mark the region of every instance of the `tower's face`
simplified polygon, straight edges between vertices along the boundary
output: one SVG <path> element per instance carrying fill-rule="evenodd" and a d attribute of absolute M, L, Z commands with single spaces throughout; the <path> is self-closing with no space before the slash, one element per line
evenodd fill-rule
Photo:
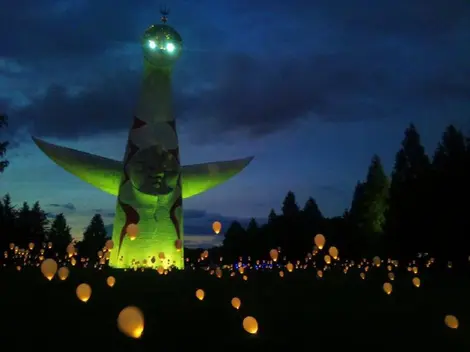
<path fill-rule="evenodd" d="M 146 30 L 142 39 L 142 43 L 145 59 L 154 66 L 161 67 L 168 67 L 173 65 L 181 55 L 182 49 L 182 39 L 178 32 L 170 26 L 163 24 L 153 25 Z"/>

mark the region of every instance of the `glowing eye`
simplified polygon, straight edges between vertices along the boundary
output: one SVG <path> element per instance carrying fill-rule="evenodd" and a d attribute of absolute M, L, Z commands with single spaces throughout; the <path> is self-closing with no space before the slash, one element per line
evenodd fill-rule
<path fill-rule="evenodd" d="M 156 48 L 156 44 L 153 40 L 149 40 L 148 45 L 150 48 L 150 49 L 154 49 Z"/>
<path fill-rule="evenodd" d="M 167 43 L 166 46 L 167 51 L 169 52 L 173 52 L 175 49 L 175 45 L 172 43 Z"/>

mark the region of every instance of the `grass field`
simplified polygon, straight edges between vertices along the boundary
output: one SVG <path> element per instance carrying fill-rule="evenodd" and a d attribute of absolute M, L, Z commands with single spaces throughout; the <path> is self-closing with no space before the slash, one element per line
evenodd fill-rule
<path fill-rule="evenodd" d="M 368 272 L 365 281 L 359 277 L 360 269 L 352 269 L 346 274 L 334 268 L 318 280 L 314 270 L 295 270 L 280 278 L 277 271 L 248 273 L 248 280 L 244 281 L 239 273 L 231 278 L 226 271 L 221 279 L 202 270 L 189 270 L 160 275 L 155 271 L 139 272 L 110 270 L 72 269 L 67 280 L 61 282 L 56 276 L 51 282 L 44 278 L 38 268 L 25 268 L 19 272 L 12 268 L 3 268 L 0 273 L 1 350 L 47 350 L 170 351 L 277 350 L 293 351 L 314 350 L 320 347 L 341 348 L 365 347 L 384 350 L 413 348 L 420 351 L 467 351 L 470 346 L 470 272 L 458 273 L 454 270 L 428 269 L 420 275 L 421 288 L 414 287 L 411 282 L 413 275 L 402 268 L 396 268 L 392 295 L 386 295 L 381 287 L 387 279 L 387 270 L 382 267 Z M 132 339 L 122 334 L 117 328 L 116 320 L 120 310 L 129 305 L 139 306 L 145 316 L 145 330 L 140 340 Z M 257 335 L 250 335 L 242 329 L 242 319 L 248 315 L 255 317 L 260 325 Z M 75 293 L 76 285 L 87 282 L 93 290 L 90 300 L 86 303 L 79 301 Z M 459 329 L 450 329 L 444 323 L 445 314 L 453 314 L 460 320 Z M 242 302 L 239 310 L 234 309 L 229 302 L 236 295 Z M 194 296 L 197 288 L 205 290 L 205 298 L 201 302 Z M 107 287 L 106 278 L 111 274 L 117 279 L 114 287 Z"/>

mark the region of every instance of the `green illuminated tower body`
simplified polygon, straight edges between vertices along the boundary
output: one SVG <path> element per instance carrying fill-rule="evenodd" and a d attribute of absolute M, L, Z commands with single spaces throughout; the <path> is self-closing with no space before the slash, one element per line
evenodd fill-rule
<path fill-rule="evenodd" d="M 135 264 L 140 266 L 165 267 L 174 266 L 180 268 L 184 266 L 183 248 L 184 242 L 183 232 L 182 200 L 205 191 L 225 181 L 242 170 L 253 158 L 247 158 L 230 161 L 207 163 L 181 167 L 179 146 L 172 105 L 171 82 L 172 67 L 182 53 L 182 39 L 174 29 L 166 24 L 166 14 L 162 14 L 162 24 L 151 26 L 144 34 L 142 41 L 144 56 L 144 73 L 141 94 L 129 133 L 123 163 L 113 160 L 48 143 L 33 137 L 39 148 L 61 167 L 89 183 L 108 193 L 117 195 L 116 213 L 112 238 L 115 245 L 109 265 L 120 268 L 130 267 Z"/>

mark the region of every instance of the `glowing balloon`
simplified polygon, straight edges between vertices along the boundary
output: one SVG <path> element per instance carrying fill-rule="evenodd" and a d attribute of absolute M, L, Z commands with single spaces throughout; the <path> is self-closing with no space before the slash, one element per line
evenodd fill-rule
<path fill-rule="evenodd" d="M 412 280 L 413 285 L 418 288 L 420 287 L 420 282 L 421 284 L 420 278 L 416 277 L 415 276 Z"/>
<path fill-rule="evenodd" d="M 111 240 L 107 240 L 105 244 L 105 246 L 110 252 L 114 247 L 114 242 Z"/>
<path fill-rule="evenodd" d="M 245 317 L 242 324 L 245 331 L 246 331 L 251 334 L 256 334 L 258 330 L 258 324 L 255 318 L 250 316 L 246 316 L 248 317 Z"/>
<path fill-rule="evenodd" d="M 293 264 L 289 262 L 286 267 L 289 272 L 292 272 L 294 268 Z"/>
<path fill-rule="evenodd" d="M 53 278 L 57 271 L 58 267 L 57 262 L 53 259 L 49 258 L 49 259 L 44 260 L 41 265 L 41 271 L 44 276 L 50 281 Z"/>
<path fill-rule="evenodd" d="M 66 267 L 61 267 L 58 271 L 58 275 L 59 279 L 63 281 L 67 279 L 69 275 L 69 269 Z"/>
<path fill-rule="evenodd" d="M 182 241 L 179 239 L 178 238 L 175 242 L 175 247 L 179 253 L 180 250 L 181 252 L 182 246 Z"/>
<path fill-rule="evenodd" d="M 88 284 L 84 283 L 82 284 L 81 284 L 77 287 L 76 292 L 77 297 L 83 302 L 85 302 L 85 303 L 90 299 L 92 291 L 91 287 Z"/>
<path fill-rule="evenodd" d="M 137 339 L 141 337 L 144 330 L 144 317 L 142 311 L 138 308 L 134 306 L 128 306 L 122 310 L 119 314 L 117 321 L 118 329 L 124 334 L 130 337 Z"/>
<path fill-rule="evenodd" d="M 132 223 L 128 225 L 126 229 L 126 232 L 130 240 L 135 240 L 135 239 L 137 236 L 139 231 L 138 226 L 137 224 Z"/>
<path fill-rule="evenodd" d="M 239 309 L 241 305 L 241 301 L 238 297 L 234 297 L 231 301 L 232 306 L 236 309 L 238 310 Z"/>
<path fill-rule="evenodd" d="M 322 250 L 325 244 L 326 240 L 323 234 L 317 234 L 314 238 L 314 242 L 317 247 L 321 250 Z"/>
<path fill-rule="evenodd" d="M 278 250 L 276 249 L 272 249 L 270 252 L 270 256 L 273 261 L 276 262 L 278 258 Z"/>
<path fill-rule="evenodd" d="M 213 230 L 216 233 L 214 234 L 219 234 L 222 228 L 222 224 L 218 221 L 215 221 L 212 226 Z"/>
<path fill-rule="evenodd" d="M 380 257 L 376 256 L 373 258 L 373 262 L 376 267 L 379 267 L 381 263 L 381 261 Z"/>
<path fill-rule="evenodd" d="M 387 282 L 385 284 L 384 282 L 383 288 L 384 292 L 388 295 L 390 295 L 392 292 L 392 284 Z"/>
<path fill-rule="evenodd" d="M 205 294 L 203 290 L 202 289 L 198 289 L 196 292 L 196 297 L 200 300 L 202 301 L 204 298 Z"/>
<path fill-rule="evenodd" d="M 111 287 L 113 287 L 114 286 L 116 281 L 114 277 L 113 276 L 109 276 L 106 281 L 108 286 Z"/>
<path fill-rule="evenodd" d="M 446 315 L 444 321 L 447 326 L 452 329 L 457 329 L 459 325 L 459 321 L 458 320 L 455 316 L 451 315 Z"/>
<path fill-rule="evenodd" d="M 75 252 L 75 248 L 73 244 L 72 243 L 68 245 L 66 249 L 67 255 L 68 253 L 69 258 L 73 256 Z"/>
<path fill-rule="evenodd" d="M 331 262 L 331 257 L 329 255 L 325 255 L 324 258 L 324 260 L 326 264 L 330 264 Z"/>
<path fill-rule="evenodd" d="M 339 252 L 337 248 L 333 246 L 329 248 L 329 255 L 334 259 L 336 260 L 338 258 Z"/>
<path fill-rule="evenodd" d="M 35 245 L 32 241 L 30 244 L 29 242 L 29 249 L 32 250 L 34 249 Z"/>

